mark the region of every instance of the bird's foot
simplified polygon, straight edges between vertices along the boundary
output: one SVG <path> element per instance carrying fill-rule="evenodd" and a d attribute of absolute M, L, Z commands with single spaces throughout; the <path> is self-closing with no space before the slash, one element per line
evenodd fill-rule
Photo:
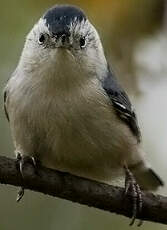
<path fill-rule="evenodd" d="M 22 198 L 24 195 L 24 187 L 20 187 L 17 193 L 16 202 L 19 202 Z"/>
<path fill-rule="evenodd" d="M 142 209 L 142 193 L 139 186 L 136 181 L 133 175 L 129 169 L 126 166 L 124 167 L 125 171 L 125 194 L 126 196 L 129 192 L 132 198 L 132 221 L 131 219 L 130 226 L 132 226 L 133 225 L 136 219 L 137 214 L 141 213 Z M 141 226 L 143 222 L 141 221 L 143 220 L 139 220 L 139 222 L 137 226 Z"/>
<path fill-rule="evenodd" d="M 17 152 L 16 155 L 16 166 L 23 179 L 24 179 L 24 168 L 25 164 L 30 164 L 32 165 L 34 169 L 34 173 L 37 174 L 37 163 L 34 157 L 29 156 L 25 155 L 20 154 L 22 153 Z M 21 188 L 20 186 L 19 192 L 18 190 L 16 201 L 19 202 L 22 198 L 24 195 L 24 186 L 22 186 Z"/>

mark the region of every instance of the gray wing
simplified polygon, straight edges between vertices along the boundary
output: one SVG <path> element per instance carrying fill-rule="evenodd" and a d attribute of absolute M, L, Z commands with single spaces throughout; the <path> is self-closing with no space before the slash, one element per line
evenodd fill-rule
<path fill-rule="evenodd" d="M 138 141 L 139 143 L 141 139 L 140 129 L 139 131 L 139 129 L 137 120 L 136 115 L 133 109 L 129 99 L 126 93 L 125 92 L 118 83 L 113 74 L 109 69 L 108 75 L 103 79 L 102 84 L 103 88 L 110 99 L 115 109 L 115 111 L 120 119 L 124 122 L 125 122 L 132 132 L 136 137 Z"/>
<path fill-rule="evenodd" d="M 8 95 L 7 94 L 7 90 L 5 89 L 3 94 L 4 98 L 3 96 L 4 100 L 4 109 L 7 120 L 9 121 L 9 116 L 7 110 L 7 104 L 6 106 L 7 101 L 7 97 Z"/>

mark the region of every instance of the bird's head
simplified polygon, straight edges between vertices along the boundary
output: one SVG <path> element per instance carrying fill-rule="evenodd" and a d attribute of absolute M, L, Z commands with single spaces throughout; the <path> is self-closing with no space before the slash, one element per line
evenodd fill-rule
<path fill-rule="evenodd" d="M 46 62 L 54 63 L 60 58 L 66 59 L 66 57 L 71 58 L 79 65 L 84 65 L 84 68 L 88 68 L 96 70 L 98 65 L 100 69 L 106 68 L 106 61 L 100 39 L 98 34 L 94 26 L 90 23 L 88 19 L 82 10 L 74 6 L 68 5 L 56 5 L 45 13 L 34 26 L 28 35 L 26 41 L 23 53 L 24 59 L 28 59 L 30 63 L 40 64 L 45 65 Z"/>

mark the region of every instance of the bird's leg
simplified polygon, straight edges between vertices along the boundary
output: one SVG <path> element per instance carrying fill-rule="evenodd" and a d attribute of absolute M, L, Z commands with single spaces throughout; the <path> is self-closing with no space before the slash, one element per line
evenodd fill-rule
<path fill-rule="evenodd" d="M 25 164 L 29 164 L 28 163 L 33 165 L 35 175 L 36 173 L 37 175 L 37 164 L 35 158 L 30 156 L 24 155 L 20 154 L 22 153 L 17 152 L 16 155 L 16 166 L 24 181 L 24 168 Z M 22 198 L 24 195 L 24 186 L 20 187 L 20 188 L 17 195 L 16 201 L 19 202 Z"/>
<path fill-rule="evenodd" d="M 132 219 L 130 223 L 130 226 L 134 224 L 137 214 L 141 213 L 142 207 L 142 194 L 140 188 L 135 179 L 132 173 L 125 164 L 124 168 L 125 172 L 125 195 L 126 195 L 130 192 L 132 199 Z M 138 224 L 138 226 L 141 226 L 142 224 L 142 220 L 140 220 Z"/>

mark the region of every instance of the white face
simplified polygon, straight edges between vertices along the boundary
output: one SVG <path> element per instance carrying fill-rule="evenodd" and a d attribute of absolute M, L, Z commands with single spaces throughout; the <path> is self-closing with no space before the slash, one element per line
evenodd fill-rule
<path fill-rule="evenodd" d="M 89 71 L 98 72 L 99 77 L 106 71 L 107 65 L 103 50 L 100 39 L 96 30 L 91 23 L 87 19 L 80 22 L 76 19 L 70 24 L 69 29 L 70 34 L 68 37 L 63 34 L 60 36 L 53 35 L 50 30 L 48 25 L 46 23 L 46 19 L 41 18 L 28 35 L 26 41 L 22 56 L 25 57 L 24 60 L 28 60 L 28 63 L 35 63 L 38 65 L 45 65 L 46 62 L 54 63 L 57 60 L 58 56 L 57 54 L 61 52 L 66 55 L 74 59 L 78 65 L 84 66 Z"/>

